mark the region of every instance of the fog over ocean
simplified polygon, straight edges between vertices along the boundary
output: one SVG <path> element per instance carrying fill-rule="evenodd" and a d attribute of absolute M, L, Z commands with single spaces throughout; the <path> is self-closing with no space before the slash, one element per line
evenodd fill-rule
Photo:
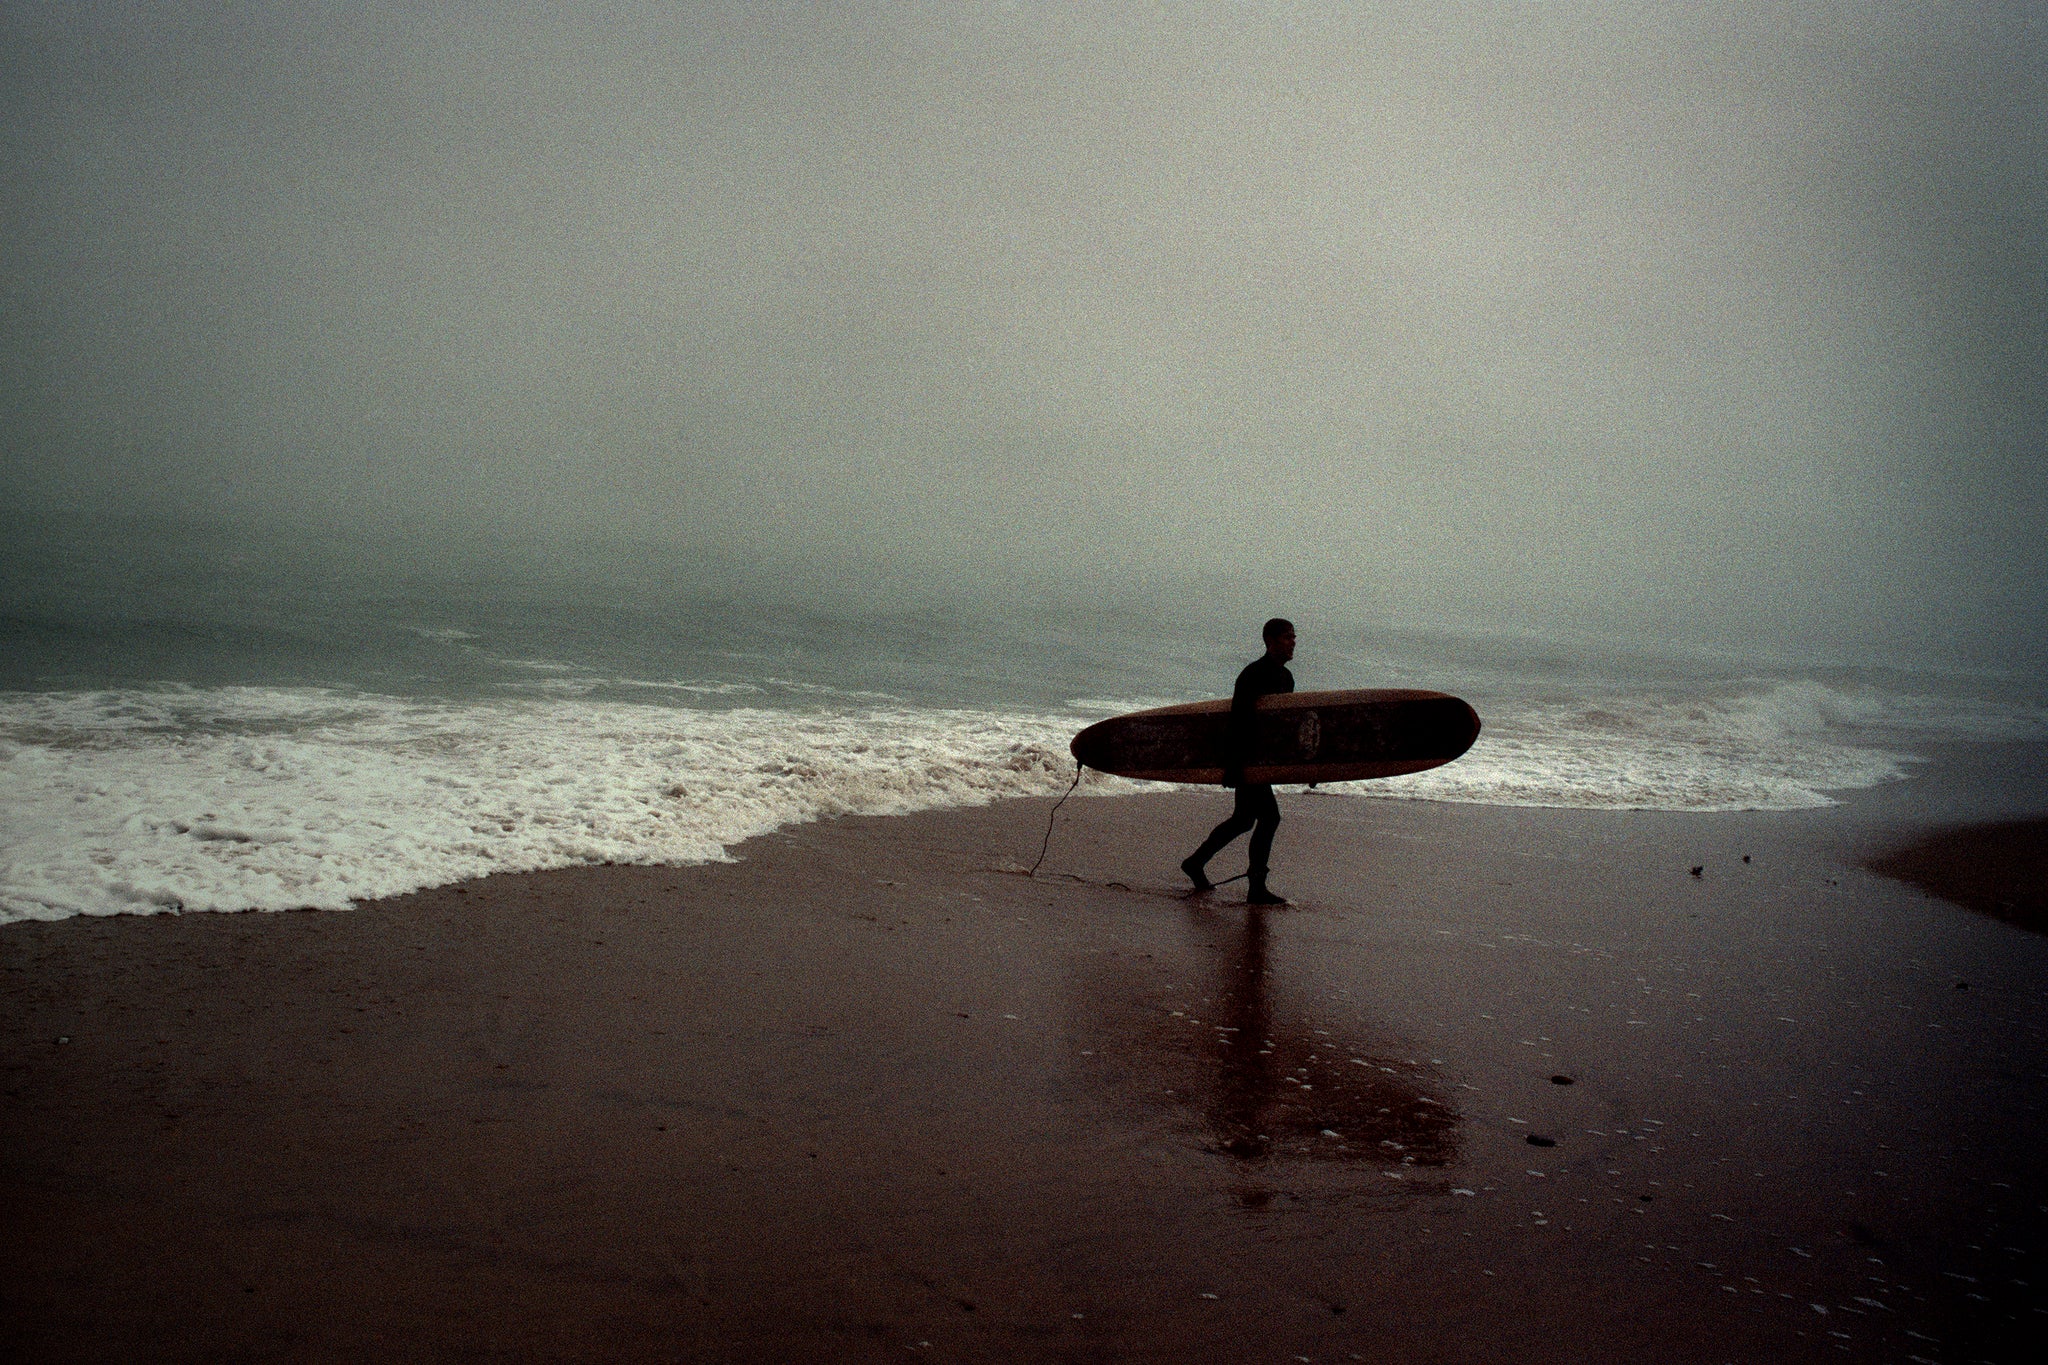
<path fill-rule="evenodd" d="M 1303 688 L 1425 685 L 1468 697 L 1487 729 L 1459 763 L 1349 796 L 1682 810 L 1807 808 L 1912 777 L 1922 750 L 1957 739 L 2039 739 L 2048 652 L 2048 194 L 2048 38 L 2034 9 L 1989 3 L 991 4 L 598 3 L 521 9 L 198 2 L 168 10 L 12 5 L 0 20 L 0 859 L 0 915 L 332 905 L 485 872 L 598 859 L 700 860 L 789 821 L 1056 792 L 1070 777 L 1066 736 L 1110 711 L 1226 692 L 1270 613 L 1299 622 Z"/>

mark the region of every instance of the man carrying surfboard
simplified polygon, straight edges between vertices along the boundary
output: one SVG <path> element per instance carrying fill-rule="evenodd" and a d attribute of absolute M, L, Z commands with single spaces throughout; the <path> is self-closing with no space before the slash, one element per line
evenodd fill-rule
<path fill-rule="evenodd" d="M 1267 888 L 1268 856 L 1281 814 L 1271 784 L 1244 782 L 1243 769 L 1253 736 L 1253 719 L 1259 697 L 1295 691 L 1293 675 L 1286 666 L 1295 653 L 1295 628 L 1285 618 L 1272 618 L 1261 628 L 1266 652 L 1241 670 L 1234 686 L 1228 732 L 1228 755 L 1222 785 L 1236 788 L 1235 809 L 1181 865 L 1199 893 L 1214 886 L 1204 873 L 1208 860 L 1248 829 L 1253 830 L 1250 842 L 1247 904 L 1284 905 L 1288 902 Z"/>

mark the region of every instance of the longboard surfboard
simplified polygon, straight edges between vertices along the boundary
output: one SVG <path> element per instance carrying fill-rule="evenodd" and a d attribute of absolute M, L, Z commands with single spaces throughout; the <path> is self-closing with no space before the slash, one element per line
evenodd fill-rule
<path fill-rule="evenodd" d="M 1379 778 L 1429 770 L 1456 759 L 1470 748 L 1481 730 L 1480 718 L 1464 700 L 1439 692 L 1403 688 L 1272 694 L 1258 699 L 1243 778 L 1252 783 L 1321 783 Z M 1218 699 L 1140 711 L 1107 719 L 1083 729 L 1071 742 L 1070 751 L 1086 767 L 1130 778 L 1212 785 L 1223 779 L 1231 701 Z"/>

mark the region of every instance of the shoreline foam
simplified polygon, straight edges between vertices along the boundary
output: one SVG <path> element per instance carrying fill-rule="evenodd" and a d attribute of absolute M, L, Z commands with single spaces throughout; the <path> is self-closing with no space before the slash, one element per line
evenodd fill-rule
<path fill-rule="evenodd" d="M 328 908 L 488 874 L 611 861 L 680 864 L 721 859 L 740 840 L 821 817 L 951 807 L 1062 791 L 1072 775 L 1066 740 L 1092 716 L 910 707 L 700 708 L 590 699 L 447 702 L 314 689 L 178 689 L 0 696 L 0 919 L 189 910 Z M 1345 788 L 1348 796 L 1540 807 L 1794 810 L 1832 805 L 1831 792 L 1866 790 L 1907 774 L 1906 732 L 1857 730 L 1850 698 L 1813 686 L 1781 684 L 1727 698 L 1673 698 L 1658 694 L 1491 706 L 1478 745 L 1459 762 L 1432 772 Z M 1091 775 L 1083 792 L 1136 792 L 1141 786 Z"/>

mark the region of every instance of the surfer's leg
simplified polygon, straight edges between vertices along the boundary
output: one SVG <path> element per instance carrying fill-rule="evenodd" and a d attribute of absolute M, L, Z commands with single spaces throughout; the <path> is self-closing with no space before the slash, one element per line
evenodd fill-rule
<path fill-rule="evenodd" d="M 1240 822 L 1235 814 L 1216 827 L 1198 849 L 1181 863 L 1182 870 L 1187 874 L 1197 890 L 1207 890 L 1212 885 L 1204 871 L 1206 864 L 1213 856 L 1250 826 L 1250 821 Z"/>
<path fill-rule="evenodd" d="M 1286 904 L 1284 900 L 1268 890 L 1266 884 L 1270 851 L 1280 818 L 1277 800 L 1270 785 L 1261 785 L 1255 789 L 1257 794 L 1252 804 L 1255 825 L 1249 847 L 1248 901 L 1255 904 Z"/>
<path fill-rule="evenodd" d="M 1246 830 L 1253 827 L 1257 819 L 1256 811 L 1248 808 L 1245 793 L 1247 788 L 1240 786 L 1237 791 L 1236 804 L 1233 814 L 1217 825 L 1199 848 L 1181 863 L 1181 867 L 1195 885 L 1196 890 L 1206 890 L 1212 886 L 1204 871 L 1207 861 Z"/>
<path fill-rule="evenodd" d="M 1271 785 L 1263 785 L 1250 789 L 1255 794 L 1250 802 L 1242 803 L 1250 806 L 1249 810 L 1240 809 L 1239 816 L 1254 826 L 1249 848 L 1250 877 L 1255 885 L 1262 884 L 1267 870 L 1270 851 L 1280 818 L 1277 802 Z"/>

